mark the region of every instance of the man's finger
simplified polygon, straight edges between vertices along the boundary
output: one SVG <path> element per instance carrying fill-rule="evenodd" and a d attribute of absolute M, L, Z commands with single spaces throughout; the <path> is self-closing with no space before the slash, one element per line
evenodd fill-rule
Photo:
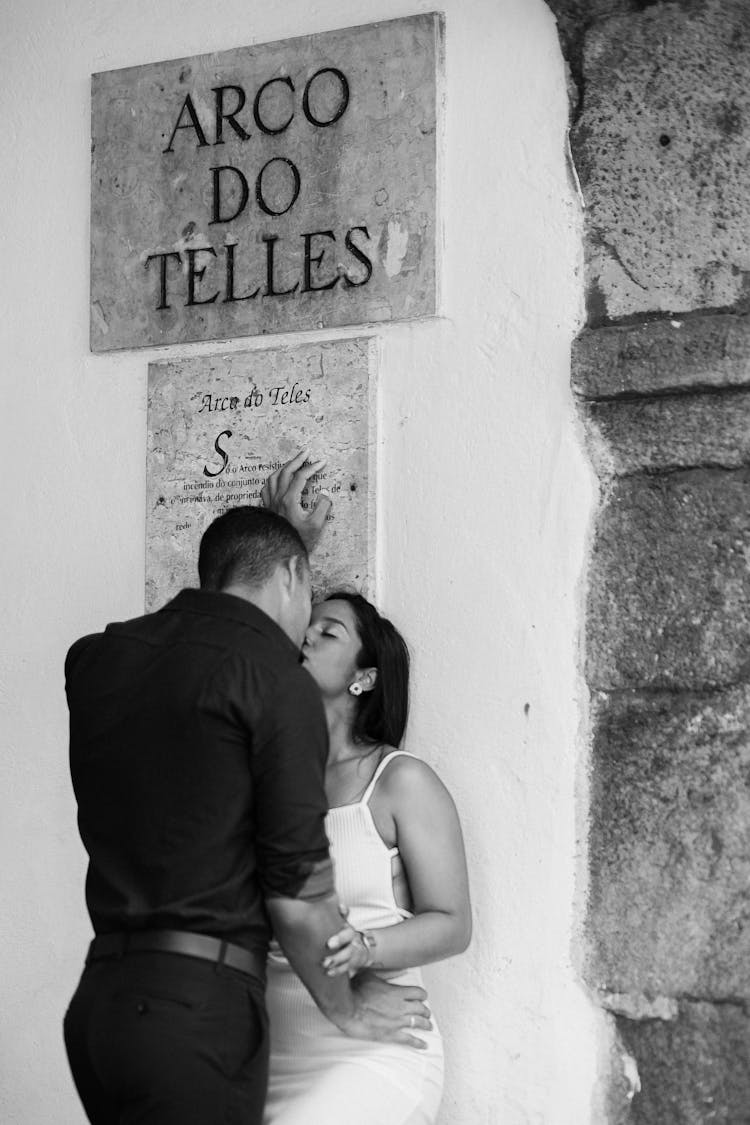
<path fill-rule="evenodd" d="M 388 1040 L 423 1050 L 427 1048 L 427 1044 L 424 1040 L 403 1031 L 393 1033 Z"/>
<path fill-rule="evenodd" d="M 402 998 L 405 1000 L 417 1000 L 423 1002 L 427 1000 L 427 991 L 420 987 L 413 985 L 404 985 L 402 986 L 396 986 L 401 990 Z"/>
<path fill-rule="evenodd" d="M 331 510 L 333 502 L 329 494 L 325 491 L 321 491 L 318 495 L 314 505 L 308 516 L 310 524 L 317 529 L 322 529 Z"/>
<path fill-rule="evenodd" d="M 278 492 L 284 494 L 288 490 L 290 481 L 301 465 L 303 465 L 310 452 L 306 449 L 300 451 L 280 468 L 273 473 L 269 479 L 269 482 L 275 479 L 275 482 L 278 486 Z"/>
<path fill-rule="evenodd" d="M 417 1018 L 430 1019 L 432 1014 L 431 1011 L 427 1005 L 422 1003 L 417 1003 L 410 1007 L 410 1016 L 413 1015 Z"/>
<path fill-rule="evenodd" d="M 304 463 L 298 467 L 291 477 L 288 486 L 283 491 L 287 493 L 290 500 L 296 503 L 299 503 L 301 495 L 307 485 L 309 478 L 326 465 L 326 459 L 319 459 L 308 463 Z"/>

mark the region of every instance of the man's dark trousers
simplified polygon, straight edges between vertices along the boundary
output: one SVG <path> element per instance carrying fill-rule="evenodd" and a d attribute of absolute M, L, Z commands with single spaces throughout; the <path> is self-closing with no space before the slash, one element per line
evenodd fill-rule
<path fill-rule="evenodd" d="M 268 1032 L 263 983 L 254 977 L 210 961 L 170 953 L 131 951 L 122 956 L 90 961 L 68 1008 L 64 1025 L 66 1048 L 77 1089 L 91 1125 L 260 1125 L 267 1086 Z"/>

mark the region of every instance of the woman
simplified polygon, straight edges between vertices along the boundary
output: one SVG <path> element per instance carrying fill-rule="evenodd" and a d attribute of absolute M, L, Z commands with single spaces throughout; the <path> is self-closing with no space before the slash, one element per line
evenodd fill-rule
<path fill-rule="evenodd" d="M 398 748 L 407 721 L 409 653 L 399 632 L 359 594 L 337 593 L 315 607 L 302 650 L 302 661 L 321 688 L 331 740 L 325 783 L 330 809 L 326 820 L 339 898 L 349 909 L 349 930 L 333 937 L 322 966 L 332 975 L 373 969 L 399 984 L 422 984 L 418 966 L 462 952 L 469 943 L 471 926 L 467 875 L 461 831 L 453 800 L 429 766 Z M 271 1066 L 265 1125 L 431 1125 L 437 1117 L 442 1089 L 442 1042 L 438 1031 L 420 1032 L 426 1048 L 349 1039 L 322 1015 L 276 945 L 269 958 L 268 1005 L 271 1028 Z"/>

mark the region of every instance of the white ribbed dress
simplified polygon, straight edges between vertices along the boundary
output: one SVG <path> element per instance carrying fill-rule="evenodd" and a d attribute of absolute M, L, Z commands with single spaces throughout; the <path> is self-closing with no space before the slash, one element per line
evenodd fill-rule
<path fill-rule="evenodd" d="M 429 1044 L 427 1050 L 349 1038 L 321 1013 L 275 943 L 269 956 L 267 999 L 271 1032 L 270 1078 L 264 1125 L 433 1125 L 437 1117 L 443 1085 L 443 1043 L 438 1030 L 415 1032 Z M 399 849 L 388 849 L 377 830 L 368 804 L 375 786 L 387 764 L 402 751 L 396 751 L 383 758 L 360 802 L 330 809 L 326 819 L 339 901 L 350 907 L 348 922 L 356 929 L 374 929 L 399 923 L 412 915 L 397 905 L 393 894 L 392 861 Z M 393 983 L 423 985 L 420 969 L 410 969 L 396 975 L 386 974 Z"/>

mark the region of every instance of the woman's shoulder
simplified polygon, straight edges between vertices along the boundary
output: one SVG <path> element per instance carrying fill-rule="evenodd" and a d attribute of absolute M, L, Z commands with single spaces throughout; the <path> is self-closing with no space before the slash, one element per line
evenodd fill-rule
<path fill-rule="evenodd" d="M 457 813 L 455 803 L 449 791 L 433 768 L 425 761 L 406 753 L 401 753 L 391 758 L 384 769 L 373 794 L 374 812 L 385 818 L 392 818 L 397 840 L 403 843 L 406 833 L 420 828 L 427 833 L 441 831 L 444 824 L 455 822 Z"/>
<path fill-rule="evenodd" d="M 383 795 L 393 800 L 401 799 L 407 801 L 435 790 L 445 790 L 444 786 L 434 769 L 425 761 L 406 751 L 400 751 L 393 747 L 385 747 L 381 760 L 382 771 L 378 785 Z"/>

